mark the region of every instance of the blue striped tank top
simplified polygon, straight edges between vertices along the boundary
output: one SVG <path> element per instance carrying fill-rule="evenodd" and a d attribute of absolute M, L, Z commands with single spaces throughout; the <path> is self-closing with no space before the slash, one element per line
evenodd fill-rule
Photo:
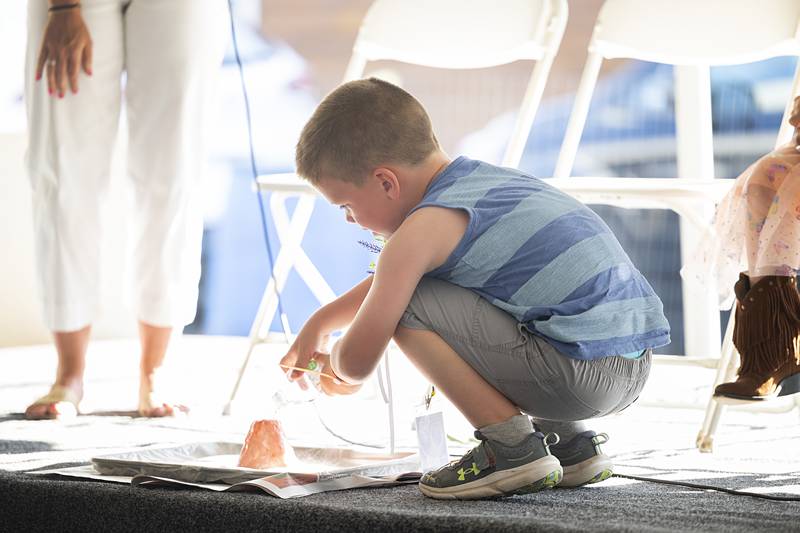
<path fill-rule="evenodd" d="M 516 170 L 503 168 L 460 156 L 438 174 L 429 185 L 422 200 L 411 212 L 424 207 L 437 206 L 464 210 L 469 215 L 469 222 L 463 238 L 443 265 L 426 274 L 472 290 L 513 316 L 532 333 L 544 339 L 563 353 L 576 359 L 594 359 L 611 355 L 626 355 L 669 343 L 669 328 L 660 299 L 626 254 L 611 231 L 598 215 L 577 200 L 540 180 Z"/>

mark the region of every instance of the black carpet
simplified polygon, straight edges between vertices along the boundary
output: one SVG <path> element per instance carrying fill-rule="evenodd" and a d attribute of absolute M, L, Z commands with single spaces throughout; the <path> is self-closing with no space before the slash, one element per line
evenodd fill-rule
<path fill-rule="evenodd" d="M 198 489 L 141 488 L 129 485 L 28 474 L 24 471 L 83 464 L 93 455 L 160 442 L 182 442 L 226 438 L 230 419 L 153 421 L 120 416 L 83 416 L 64 422 L 27 422 L 18 415 L 0 415 L 0 508 L 0 531 L 366 531 L 430 531 L 434 532 L 507 531 L 590 531 L 800 531 L 800 502 L 781 502 L 616 478 L 582 489 L 558 489 L 498 500 L 469 502 L 441 502 L 425 498 L 414 485 L 341 491 L 283 500 L 261 493 L 220 493 Z M 643 450 L 617 455 L 618 470 L 634 473 L 744 489 L 760 486 L 796 486 L 800 450 L 788 461 L 766 456 L 763 467 L 747 473 L 731 461 L 729 471 L 713 461 L 724 461 L 724 453 L 710 463 L 689 447 Z M 751 446 L 762 448 L 769 442 L 778 442 L 783 438 L 763 427 Z M 798 447 L 795 432 L 787 435 L 791 448 Z M 704 463 L 693 464 L 686 458 L 698 456 Z M 684 470 L 673 467 L 679 461 Z"/>
<path fill-rule="evenodd" d="M 6 531 L 363 531 L 510 531 L 800 531 L 797 505 L 763 500 L 732 501 L 733 496 L 719 493 L 701 493 L 676 487 L 661 487 L 659 501 L 654 501 L 652 491 L 642 491 L 639 485 L 589 489 L 557 490 L 493 501 L 463 502 L 439 502 L 424 498 L 415 486 L 341 491 L 285 500 L 259 494 L 218 493 L 200 490 L 144 489 L 125 485 L 81 480 L 48 479 L 10 472 L 0 472 L 0 523 Z"/>

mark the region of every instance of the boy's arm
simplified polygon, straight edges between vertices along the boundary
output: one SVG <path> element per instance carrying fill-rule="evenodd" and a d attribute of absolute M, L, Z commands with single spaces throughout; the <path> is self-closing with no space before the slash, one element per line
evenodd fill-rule
<path fill-rule="evenodd" d="M 387 242 L 381 254 L 371 287 L 349 330 L 334 346 L 330 358 L 332 370 L 343 381 L 354 384 L 364 381 L 374 369 L 393 334 L 422 276 L 445 262 L 463 237 L 469 220 L 466 212 L 446 208 L 431 207 L 418 210 L 407 219 Z"/>
<path fill-rule="evenodd" d="M 309 317 L 293 343 L 280 362 L 282 366 L 306 368 L 312 358 L 320 359 L 319 352 L 324 349 L 331 332 L 339 330 L 351 323 L 364 300 L 372 283 L 373 276 L 369 276 L 342 295 L 319 309 Z M 302 378 L 303 372 L 295 370 L 289 376 L 292 381 Z"/>
<path fill-rule="evenodd" d="M 348 291 L 319 309 L 308 319 L 317 321 L 322 329 L 331 332 L 339 330 L 350 324 L 354 319 L 368 292 L 373 282 L 373 277 L 371 274 Z"/>

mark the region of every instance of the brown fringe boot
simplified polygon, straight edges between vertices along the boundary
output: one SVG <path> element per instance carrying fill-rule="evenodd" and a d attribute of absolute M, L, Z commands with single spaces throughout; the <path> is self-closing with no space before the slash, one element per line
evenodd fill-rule
<path fill-rule="evenodd" d="M 741 357 L 737 381 L 721 384 L 715 388 L 715 395 L 747 400 L 761 400 L 800 392 L 800 297 L 794 277 L 776 276 L 766 276 L 751 288 L 749 278 L 742 273 L 734 288 L 737 300 L 733 337 L 733 341 Z"/>

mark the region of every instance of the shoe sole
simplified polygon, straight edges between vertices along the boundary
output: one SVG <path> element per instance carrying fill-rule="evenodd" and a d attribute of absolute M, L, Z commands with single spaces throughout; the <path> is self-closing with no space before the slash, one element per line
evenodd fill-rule
<path fill-rule="evenodd" d="M 749 396 L 726 393 L 721 394 L 717 393 L 714 394 L 714 399 L 724 404 L 742 404 L 772 400 L 778 397 L 784 397 L 800 393 L 800 374 L 794 374 L 779 382 L 774 393 L 769 395 L 761 396 Z"/>
<path fill-rule="evenodd" d="M 563 471 L 556 457 L 549 455 L 519 467 L 495 472 L 479 480 L 455 486 L 442 488 L 432 487 L 420 483 L 419 488 L 424 495 L 434 499 L 463 500 L 494 498 L 522 494 L 528 494 L 556 486 L 562 478 Z"/>
<path fill-rule="evenodd" d="M 522 487 L 513 491 L 512 495 L 523 495 L 538 492 L 542 490 L 555 488 L 560 483 L 563 478 L 562 470 L 558 469 L 551 472 L 544 478 L 533 483 Z"/>
<path fill-rule="evenodd" d="M 559 488 L 573 488 L 600 482 L 610 478 L 613 474 L 613 463 L 609 457 L 604 455 L 598 455 L 571 466 L 563 467 L 564 475 L 563 479 L 559 485 Z"/>
<path fill-rule="evenodd" d="M 792 395 L 793 394 L 800 393 L 800 374 L 793 374 L 780 382 L 779 384 L 780 392 L 776 395 L 780 397 Z"/>
<path fill-rule="evenodd" d="M 800 373 L 788 377 L 779 382 L 774 393 L 766 396 L 749 396 L 726 393 L 721 394 L 717 393 L 714 394 L 714 399 L 726 403 L 735 404 L 747 402 L 746 403 L 767 401 L 779 397 L 789 396 L 795 394 L 800 393 Z M 725 399 L 735 400 L 729 402 Z"/>

